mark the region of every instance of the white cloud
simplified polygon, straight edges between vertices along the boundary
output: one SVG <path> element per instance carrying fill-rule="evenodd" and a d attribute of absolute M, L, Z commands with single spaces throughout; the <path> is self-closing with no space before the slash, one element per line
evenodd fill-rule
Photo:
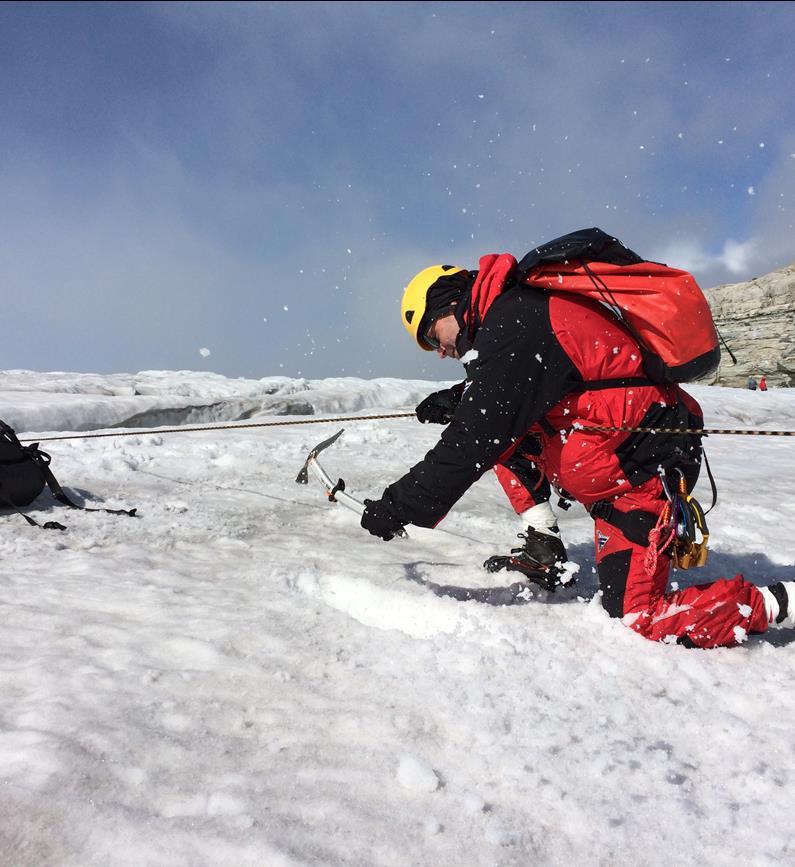
<path fill-rule="evenodd" d="M 700 282 L 711 285 L 712 281 L 707 282 L 699 275 L 714 275 L 719 280 L 721 274 L 740 279 L 751 276 L 758 243 L 753 239 L 741 242 L 729 239 L 723 243 L 719 252 L 711 252 L 694 241 L 678 241 L 670 243 L 663 249 L 661 255 L 653 257 L 673 266 L 692 272 Z"/>
<path fill-rule="evenodd" d="M 724 244 L 722 253 L 717 258 L 719 264 L 723 264 L 732 274 L 740 275 L 748 272 L 751 267 L 756 251 L 758 244 L 753 240 L 739 243 L 728 239 Z"/>

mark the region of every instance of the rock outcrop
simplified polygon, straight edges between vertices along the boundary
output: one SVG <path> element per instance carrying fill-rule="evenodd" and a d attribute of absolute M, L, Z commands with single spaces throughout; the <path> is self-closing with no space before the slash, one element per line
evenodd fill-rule
<path fill-rule="evenodd" d="M 703 381 L 713 384 L 745 387 L 750 374 L 758 378 L 764 373 L 769 386 L 795 386 L 795 262 L 789 266 L 743 283 L 722 285 L 705 291 L 719 332 L 737 358 L 737 364 L 733 364 L 724 347 L 718 371 Z"/>

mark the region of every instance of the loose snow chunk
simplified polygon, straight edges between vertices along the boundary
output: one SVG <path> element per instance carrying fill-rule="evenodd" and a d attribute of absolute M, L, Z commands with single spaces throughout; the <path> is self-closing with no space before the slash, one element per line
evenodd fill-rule
<path fill-rule="evenodd" d="M 741 616 L 746 618 L 751 616 L 752 612 L 751 606 L 744 604 L 738 604 L 738 610 Z"/>
<path fill-rule="evenodd" d="M 220 791 L 211 793 L 207 800 L 206 811 L 208 815 L 219 816 L 229 816 L 238 815 L 245 812 L 247 805 L 243 800 L 226 792 Z"/>
<path fill-rule="evenodd" d="M 748 637 L 748 633 L 742 626 L 736 626 L 732 629 L 737 643 L 740 644 L 744 643 Z"/>
<path fill-rule="evenodd" d="M 484 835 L 485 840 L 489 843 L 496 846 L 509 846 L 512 841 L 512 837 L 497 820 L 491 820 L 487 825 Z"/>
<path fill-rule="evenodd" d="M 416 793 L 432 793 L 438 789 L 440 781 L 435 771 L 424 761 L 414 756 L 406 754 L 400 758 L 397 774 L 397 780 L 403 788 Z"/>
<path fill-rule="evenodd" d="M 484 812 L 487 810 L 487 806 L 483 798 L 475 792 L 468 792 L 464 795 L 463 802 L 463 807 L 466 812 L 473 814 Z"/>
<path fill-rule="evenodd" d="M 429 836 L 439 835 L 442 832 L 443 828 L 441 824 L 437 819 L 431 817 L 425 820 L 424 825 L 425 833 Z"/>
<path fill-rule="evenodd" d="M 477 359 L 479 355 L 477 350 L 472 349 L 463 355 L 460 360 L 462 364 L 468 364 Z"/>
<path fill-rule="evenodd" d="M 579 564 L 569 561 L 562 564 L 558 580 L 562 586 L 566 586 L 575 580 L 575 576 L 578 572 L 580 568 Z"/>

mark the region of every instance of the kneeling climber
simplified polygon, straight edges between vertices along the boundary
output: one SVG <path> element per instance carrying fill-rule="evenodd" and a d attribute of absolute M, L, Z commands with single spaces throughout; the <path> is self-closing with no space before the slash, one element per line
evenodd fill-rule
<path fill-rule="evenodd" d="M 491 569 L 543 570 L 552 581 L 562 574 L 566 555 L 550 500 L 551 487 L 584 505 L 593 518 L 597 570 L 604 609 L 647 639 L 705 648 L 733 645 L 772 626 L 795 627 L 795 581 L 759 588 L 739 576 L 674 591 L 666 590 L 673 557 L 698 560 L 701 552 L 678 553 L 671 529 L 678 522 L 698 524 L 704 513 L 690 497 L 702 464 L 700 435 L 687 432 L 703 427 L 702 409 L 677 382 L 650 373 L 649 353 L 635 330 L 616 314 L 609 284 L 618 285 L 624 273 L 691 276 L 646 261 L 597 228 L 570 234 L 536 249 L 518 264 L 511 254 L 482 256 L 478 272 L 444 264 L 424 269 L 406 286 L 401 307 L 402 322 L 420 349 L 463 361 L 466 382 L 428 396 L 416 409 L 420 421 L 446 424 L 438 443 L 399 480 L 388 486 L 379 500 L 366 500 L 361 525 L 373 535 L 389 541 L 405 524 L 434 528 L 475 481 L 492 467 L 514 508 L 526 525 L 522 545 L 507 556 L 489 558 L 485 565 Z M 600 298 L 555 290 L 564 278 L 555 269 L 592 281 Z M 527 263 L 538 265 L 534 279 L 527 278 Z M 702 355 L 714 366 L 717 348 Z"/>

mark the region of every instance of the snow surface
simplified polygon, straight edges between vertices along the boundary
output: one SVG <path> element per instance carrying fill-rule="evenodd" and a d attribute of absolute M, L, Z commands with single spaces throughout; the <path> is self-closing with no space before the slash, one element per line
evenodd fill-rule
<path fill-rule="evenodd" d="M 0 675 L 0 865 L 121 865 L 561 865 L 782 864 L 795 862 L 794 633 L 751 636 L 740 648 L 698 651 L 646 642 L 604 614 L 596 594 L 590 520 L 579 505 L 558 514 L 570 555 L 581 567 L 576 588 L 550 596 L 536 589 L 527 605 L 499 607 L 435 597 L 421 580 L 469 586 L 509 583 L 479 567 L 488 554 L 507 551 L 520 527 L 491 472 L 476 484 L 435 532 L 409 527 L 410 538 L 386 544 L 364 533 L 354 513 L 328 502 L 316 481 L 301 487 L 294 480 L 310 448 L 344 426 L 345 433 L 321 461 L 357 497 L 377 495 L 433 445 L 441 428 L 396 419 L 204 432 L 150 433 L 43 443 L 67 492 L 91 505 L 139 508 L 139 518 L 66 510 L 43 493 L 33 514 L 68 525 L 66 533 L 34 529 L 12 513 L 0 517 L 2 668 Z M 407 411 L 440 384 L 397 380 L 239 380 L 198 373 L 160 372 L 110 376 L 14 371 L 0 374 L 0 415 L 28 439 L 118 425 L 195 423 L 222 419 L 295 420 L 293 413 L 342 414 Z M 741 572 L 762 584 L 795 577 L 795 438 L 714 436 L 706 442 L 721 499 L 709 517 L 713 553 L 706 569 L 674 576 L 682 584 Z M 708 426 L 795 429 L 795 389 L 760 392 L 692 387 L 706 409 Z M 704 481 L 696 493 L 708 505 L 710 489 Z"/>

